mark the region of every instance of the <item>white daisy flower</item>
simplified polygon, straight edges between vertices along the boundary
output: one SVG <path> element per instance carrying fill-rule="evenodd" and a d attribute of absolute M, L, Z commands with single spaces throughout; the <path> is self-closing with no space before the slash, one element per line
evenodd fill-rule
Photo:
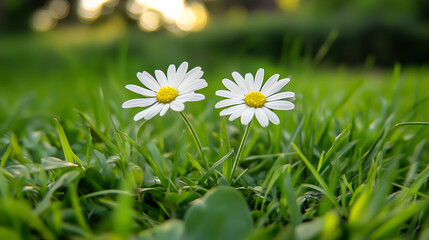
<path fill-rule="evenodd" d="M 122 108 L 145 107 L 149 107 L 134 116 L 134 120 L 137 121 L 143 118 L 149 120 L 158 114 L 163 117 L 169 109 L 178 112 L 183 111 L 185 107 L 184 102 L 200 101 L 206 98 L 203 94 L 195 93 L 195 91 L 202 89 L 208 85 L 204 79 L 201 79 L 203 72 L 200 67 L 196 67 L 187 72 L 188 66 L 188 62 L 183 62 L 176 71 L 176 67 L 172 64 L 168 67 L 167 76 L 160 70 L 155 70 L 155 75 L 156 79 L 152 77 L 149 73 L 145 71 L 137 73 L 137 77 L 146 88 L 130 84 L 125 86 L 126 88 L 145 97 L 145 98 L 132 99 L 127 101 L 122 104 Z"/>
<path fill-rule="evenodd" d="M 220 116 L 230 115 L 229 120 L 232 121 L 240 117 L 242 125 L 248 125 L 255 115 L 260 124 L 264 127 L 268 126 L 269 121 L 277 125 L 281 122 L 278 117 L 271 109 L 276 110 L 291 110 L 295 107 L 292 102 L 283 100 L 281 99 L 291 98 L 295 98 L 295 93 L 290 91 L 277 93 L 291 80 L 287 78 L 279 80 L 279 74 L 276 74 L 270 77 L 262 87 L 264 75 L 264 69 L 260 68 L 257 72 L 254 79 L 253 74 L 247 73 L 244 78 L 237 72 L 233 72 L 232 75 L 236 83 L 228 79 L 223 79 L 223 83 L 228 90 L 220 90 L 216 91 L 216 95 L 227 98 L 227 99 L 219 101 L 215 106 L 217 108 L 229 107 L 220 112 Z"/>

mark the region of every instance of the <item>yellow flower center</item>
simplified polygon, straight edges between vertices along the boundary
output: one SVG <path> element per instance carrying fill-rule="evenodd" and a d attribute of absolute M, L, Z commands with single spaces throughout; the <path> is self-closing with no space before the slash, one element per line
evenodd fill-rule
<path fill-rule="evenodd" d="M 256 91 L 252 91 L 247 94 L 244 99 L 245 100 L 245 104 L 251 107 L 258 108 L 263 107 L 266 101 L 266 97 L 260 92 Z"/>
<path fill-rule="evenodd" d="M 159 90 L 156 97 L 157 101 L 164 104 L 172 102 L 178 95 L 178 91 L 174 88 L 169 86 L 167 86 L 159 89 Z"/>

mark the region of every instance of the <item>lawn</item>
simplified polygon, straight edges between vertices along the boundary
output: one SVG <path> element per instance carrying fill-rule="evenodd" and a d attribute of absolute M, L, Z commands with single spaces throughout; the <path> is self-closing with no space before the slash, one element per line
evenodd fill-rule
<path fill-rule="evenodd" d="M 177 37 L 166 33 L 144 34 L 136 30 L 107 25 L 91 29 L 61 29 L 52 33 L 12 35 L 0 39 L 0 82 L 0 236 L 5 239 L 362 239 L 429 239 L 428 140 L 429 66 L 395 66 L 380 68 L 370 63 L 362 66 L 339 65 L 323 61 L 323 55 L 316 58 L 279 50 L 279 58 L 271 58 L 234 49 L 230 55 L 211 49 L 213 32 Z M 264 128 L 254 119 L 237 171 L 231 180 L 226 175 L 232 163 L 245 130 L 238 120 L 230 122 L 213 107 L 221 98 L 215 95 L 216 90 L 225 89 L 221 81 L 235 71 L 255 74 L 259 67 L 265 68 L 265 79 L 274 74 L 292 78 L 283 90 L 296 92 L 295 109 L 291 111 L 276 111 L 282 123 Z M 145 70 L 152 74 L 157 68 L 165 72 L 169 64 L 178 64 L 187 60 L 191 68 L 201 65 L 208 87 L 200 91 L 207 97 L 204 101 L 186 104 L 184 112 L 194 127 L 208 159 L 207 167 L 191 134 L 177 112 L 171 111 L 162 117 L 134 122 L 133 117 L 140 109 L 122 109 L 122 102 L 139 96 L 125 89 L 126 84 L 140 84 L 135 73 Z"/>

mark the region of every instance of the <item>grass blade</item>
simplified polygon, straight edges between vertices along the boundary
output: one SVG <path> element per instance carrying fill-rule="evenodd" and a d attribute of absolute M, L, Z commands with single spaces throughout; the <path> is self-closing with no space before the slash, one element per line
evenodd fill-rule
<path fill-rule="evenodd" d="M 119 133 L 128 140 L 128 142 L 132 144 L 144 157 L 148 162 L 155 174 L 160 180 L 163 186 L 168 186 L 168 181 L 166 180 L 159 167 L 155 162 L 152 157 L 149 153 L 149 150 L 138 144 L 126 134 L 120 131 L 117 132 Z"/>
<path fill-rule="evenodd" d="M 75 161 L 76 161 L 78 165 L 84 169 L 83 163 L 82 162 L 73 152 L 70 146 L 66 136 L 64 130 L 58 120 L 59 119 L 54 118 L 55 123 L 60 140 L 63 151 L 64 152 L 65 160 L 71 163 L 75 163 Z"/>
<path fill-rule="evenodd" d="M 322 187 L 324 191 L 325 194 L 332 203 L 337 207 L 339 207 L 339 203 L 337 201 L 335 197 L 329 189 L 328 185 L 326 183 L 316 170 L 309 161 L 303 154 L 299 149 L 294 143 L 291 143 L 293 147 L 298 154 L 301 158 L 307 167 L 311 172 L 316 179 Z"/>
<path fill-rule="evenodd" d="M 221 164 L 232 154 L 234 150 L 232 148 L 229 152 L 214 164 L 209 169 L 201 178 L 198 182 L 198 184 L 200 184 L 204 183 L 217 167 Z"/>

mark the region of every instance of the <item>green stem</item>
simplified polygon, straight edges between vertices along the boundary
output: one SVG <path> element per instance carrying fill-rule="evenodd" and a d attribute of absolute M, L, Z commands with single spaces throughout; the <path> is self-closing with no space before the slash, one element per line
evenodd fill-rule
<path fill-rule="evenodd" d="M 191 124 L 189 120 L 183 112 L 179 112 L 180 115 L 187 126 L 193 137 L 193 139 L 194 139 L 205 163 L 206 167 L 206 169 L 209 169 L 209 165 L 206 157 L 203 151 L 201 142 L 198 137 L 195 130 Z"/>
<path fill-rule="evenodd" d="M 238 150 L 234 160 L 232 170 L 229 177 L 229 182 L 232 183 L 233 178 L 240 159 L 243 151 L 244 149 L 244 145 L 246 141 L 250 131 L 250 127 L 252 122 L 250 122 L 246 127 L 245 131 L 243 136 Z"/>

